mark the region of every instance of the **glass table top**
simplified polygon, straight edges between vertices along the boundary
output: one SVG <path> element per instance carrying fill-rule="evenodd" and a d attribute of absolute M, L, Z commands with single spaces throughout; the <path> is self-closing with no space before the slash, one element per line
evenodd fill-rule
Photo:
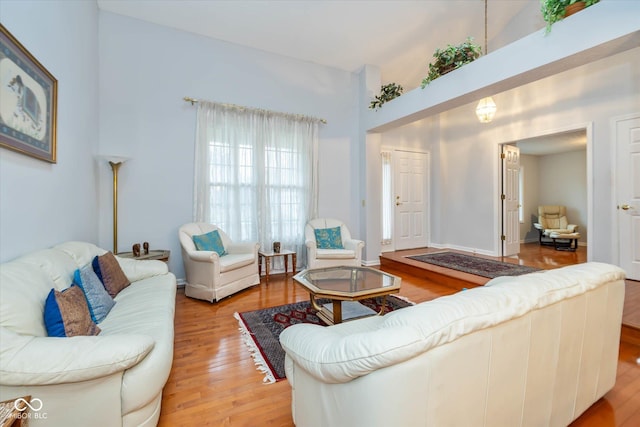
<path fill-rule="evenodd" d="M 366 294 L 377 291 L 399 289 L 400 287 L 401 278 L 385 272 L 376 269 L 365 267 L 339 266 L 341 267 L 333 267 L 317 269 L 305 270 L 297 274 L 294 279 L 305 287 L 310 291 L 320 294 L 342 294 L 349 295 Z"/>

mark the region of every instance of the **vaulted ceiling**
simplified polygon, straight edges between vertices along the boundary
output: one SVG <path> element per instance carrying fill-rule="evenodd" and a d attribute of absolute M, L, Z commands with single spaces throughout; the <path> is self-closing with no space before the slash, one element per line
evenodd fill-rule
<path fill-rule="evenodd" d="M 450 44 L 459 44 L 471 35 L 480 46 L 485 43 L 485 0 L 479 0 L 252 0 L 98 0 L 98 7 L 103 10 L 241 45 L 349 71 L 356 71 L 364 64 L 376 65 L 381 69 L 383 83 L 397 82 L 409 90 L 419 86 L 435 49 Z M 487 0 L 487 36 L 489 52 L 545 27 L 540 12 L 539 0 Z"/>

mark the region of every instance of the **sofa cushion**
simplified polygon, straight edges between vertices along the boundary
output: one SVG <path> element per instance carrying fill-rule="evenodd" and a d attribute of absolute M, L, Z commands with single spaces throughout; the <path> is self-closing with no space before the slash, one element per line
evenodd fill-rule
<path fill-rule="evenodd" d="M 540 222 L 544 229 L 568 229 L 568 221 L 565 215 L 557 218 L 541 217 Z"/>
<path fill-rule="evenodd" d="M 356 251 L 344 249 L 318 249 L 316 253 L 316 259 L 352 259 L 356 257 L 355 252 Z"/>
<path fill-rule="evenodd" d="M 314 232 L 318 249 L 344 249 L 341 236 L 341 227 L 334 227 L 331 228 L 314 229 Z"/>
<path fill-rule="evenodd" d="M 130 282 L 123 271 L 115 257 L 111 252 L 108 252 L 103 255 L 97 256 L 93 259 L 92 265 L 95 272 L 103 284 L 105 288 L 111 297 L 115 297 L 120 291 L 130 285 Z"/>
<path fill-rule="evenodd" d="M 91 264 L 87 264 L 74 272 L 74 283 L 82 289 L 86 297 L 88 304 L 92 320 L 96 323 L 100 323 L 107 315 L 115 303 L 113 299 L 106 290 L 102 283 L 94 271 Z"/>
<path fill-rule="evenodd" d="M 219 233 L 218 230 L 213 230 L 211 232 L 199 235 L 194 235 L 192 238 L 197 250 L 200 251 L 215 251 L 220 256 L 226 255 L 226 251 Z"/>
<path fill-rule="evenodd" d="M 102 330 L 101 337 L 141 334 L 150 337 L 153 341 L 154 348 L 141 363 L 134 368 L 124 372 L 122 392 L 123 413 L 127 413 L 143 406 L 155 399 L 168 378 L 173 358 L 175 297 L 176 293 L 175 277 L 169 273 L 136 281 L 133 286 L 126 287 L 115 299 L 116 303 L 109 315 L 100 325 Z"/>
<path fill-rule="evenodd" d="M 244 266 L 252 264 L 255 260 L 255 257 L 253 253 L 241 253 L 237 254 L 228 254 L 220 258 L 220 272 L 223 273 L 227 271 L 234 270 Z"/>
<path fill-rule="evenodd" d="M 86 299 L 81 288 L 73 284 L 72 286 L 62 292 L 52 288 L 45 302 L 44 318 L 47 331 L 49 336 L 58 337 L 69 337 L 81 335 L 98 335 L 101 329 L 92 321 Z"/>
<path fill-rule="evenodd" d="M 44 323 L 43 315 L 45 300 L 51 288 L 56 287 L 55 283 L 42 269 L 35 267 L 30 263 L 26 263 L 20 259 L 0 264 L 0 326 L 21 335 L 41 336 L 46 337 L 47 333 Z"/>

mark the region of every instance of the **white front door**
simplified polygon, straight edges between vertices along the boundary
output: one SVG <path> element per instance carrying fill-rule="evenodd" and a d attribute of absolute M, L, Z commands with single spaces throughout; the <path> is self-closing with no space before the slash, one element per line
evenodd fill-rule
<path fill-rule="evenodd" d="M 399 250 L 423 247 L 428 246 L 428 154 L 424 153 L 401 151 L 394 151 L 394 233 L 393 237 L 395 249 Z"/>
<path fill-rule="evenodd" d="M 520 249 L 520 243 L 519 198 L 519 188 L 520 156 L 518 147 L 508 145 L 502 145 L 502 192 L 501 196 L 502 202 L 502 256 L 510 256 L 518 254 Z"/>
<path fill-rule="evenodd" d="M 640 116 L 616 122 L 616 146 L 617 150 L 615 174 L 616 178 L 616 191 L 619 255 L 619 264 L 626 272 L 628 278 L 634 280 L 640 280 Z"/>

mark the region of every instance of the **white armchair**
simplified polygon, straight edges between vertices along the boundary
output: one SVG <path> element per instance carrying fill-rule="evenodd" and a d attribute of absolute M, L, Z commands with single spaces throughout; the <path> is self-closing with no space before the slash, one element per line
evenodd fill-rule
<path fill-rule="evenodd" d="M 204 223 L 188 223 L 179 228 L 179 238 L 182 249 L 182 255 L 187 283 L 185 287 L 185 296 L 214 302 L 246 288 L 260 283 L 260 279 L 258 267 L 258 243 L 233 243 L 225 233 L 215 225 Z M 192 237 L 202 235 L 218 229 L 226 254 L 221 257 L 216 251 L 198 251 Z"/>
<path fill-rule="evenodd" d="M 362 256 L 362 251 L 365 243 L 361 240 L 352 239 L 350 232 L 344 223 L 340 220 L 328 218 L 317 218 L 309 221 L 305 227 L 305 242 L 307 250 L 307 269 L 349 265 L 350 266 L 361 266 Z M 328 248 L 319 248 L 316 239 L 316 230 L 329 229 L 335 228 L 339 228 L 342 247 Z"/>
<path fill-rule="evenodd" d="M 551 237 L 551 233 L 566 234 L 576 233 L 578 230 L 578 225 L 573 224 L 569 224 L 566 214 L 566 207 L 561 205 L 543 205 L 538 207 L 538 223 L 533 224 L 535 228 L 539 231 L 539 243 L 542 245 L 554 245 L 554 241 Z"/>

